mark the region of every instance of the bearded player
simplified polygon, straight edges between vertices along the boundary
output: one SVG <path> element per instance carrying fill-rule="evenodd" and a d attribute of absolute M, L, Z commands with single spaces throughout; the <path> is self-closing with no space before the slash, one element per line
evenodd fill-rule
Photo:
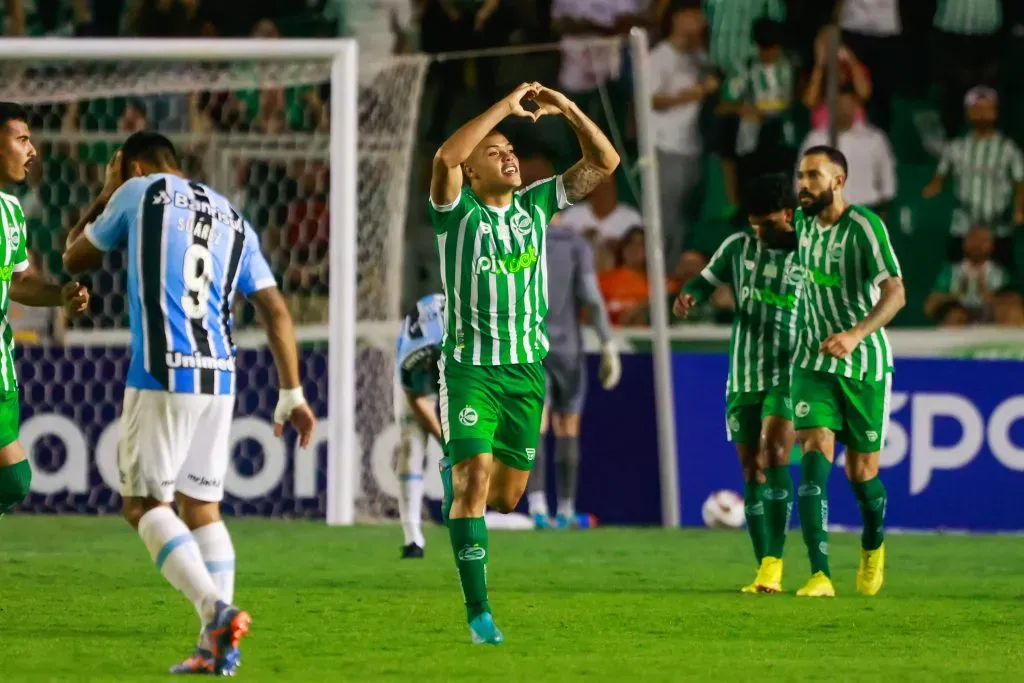
<path fill-rule="evenodd" d="M 236 552 L 219 510 L 230 457 L 229 438 L 235 403 L 235 347 L 231 336 L 235 293 L 247 296 L 263 322 L 281 386 L 273 416 L 277 436 L 288 421 L 298 428 L 300 446 L 308 446 L 316 420 L 302 393 L 293 322 L 251 226 L 227 200 L 204 184 L 184 178 L 172 142 L 156 132 L 142 131 L 131 134 L 109 164 L 102 193 L 69 234 L 63 264 L 71 272 L 100 268 L 105 252 L 128 242 L 128 299 L 132 338 L 131 356 L 123 404 L 118 458 L 123 517 L 136 530 L 160 573 L 192 602 L 203 626 L 193 655 L 171 669 L 172 673 L 232 675 L 240 664 L 239 639 L 249 631 L 250 615 L 233 605 Z"/>
<path fill-rule="evenodd" d="M 790 179 L 782 174 L 758 177 L 745 188 L 744 207 L 754 234 L 742 230 L 724 241 L 700 275 L 686 283 L 674 304 L 673 313 L 684 318 L 695 305 L 707 300 L 718 287 L 731 284 L 737 304 L 730 339 L 730 363 L 726 397 L 727 436 L 736 446 L 743 472 L 745 521 L 759 568 L 753 583 L 742 588 L 743 593 L 775 593 L 781 591 L 783 549 L 793 503 L 793 484 L 789 468 L 789 456 L 795 440 L 789 391 L 789 368 L 797 337 L 796 318 L 803 273 L 796 261 L 797 238 L 792 225 L 796 204 Z"/>
<path fill-rule="evenodd" d="M 828 514 L 827 485 L 837 441 L 846 445 L 845 469 L 862 514 L 863 527 L 859 568 L 856 577 L 856 589 L 865 596 L 878 594 L 884 579 L 886 490 L 879 478 L 879 459 L 888 426 L 893 356 L 884 328 L 906 303 L 900 267 L 883 221 L 871 210 L 845 202 L 843 194 L 849 171 L 844 155 L 833 147 L 819 146 L 808 149 L 801 159 L 798 172 L 800 210 L 794 222 L 798 238 L 797 260 L 807 274 L 799 304 L 797 348 L 793 360 L 791 387 L 795 426 L 803 451 L 798 499 L 799 518 L 809 555 L 812 576 L 796 595 L 814 597 L 835 595 L 828 558 Z"/>
<path fill-rule="evenodd" d="M 48 282 L 30 266 L 27 249 L 26 221 L 19 201 L 14 195 L 0 192 L 0 279 L 0 413 L 0 517 L 20 504 L 29 493 L 32 473 L 25 451 L 19 441 L 20 406 L 18 385 L 14 360 L 14 330 L 6 315 L 10 301 L 33 307 L 63 307 L 68 317 L 74 317 L 86 310 L 89 300 L 88 290 L 77 282 L 68 283 L 62 287 Z M 37 155 L 31 140 L 27 112 L 20 104 L 0 101 L 0 187 L 23 183 Z"/>
<path fill-rule="evenodd" d="M 440 465 L 445 494 L 442 509 L 448 526 L 466 606 L 471 639 L 475 643 L 501 644 L 504 636 L 494 623 L 487 595 L 488 534 L 484 519 L 485 508 L 507 513 L 514 510 L 526 486 L 535 457 L 546 390 L 543 361 L 550 347 L 544 322 L 548 307 L 545 238 L 552 215 L 586 196 L 618 167 L 619 157 L 606 135 L 565 96 L 538 83 L 525 83 L 454 133 L 439 149 L 434 158 L 430 194 L 430 206 L 447 304 L 440 370 L 440 408 L 446 454 Z M 562 175 L 545 179 L 521 189 L 519 163 L 510 141 L 494 128 L 510 115 L 534 121 L 545 115 L 562 115 L 575 132 L 582 149 L 582 159 Z"/>
<path fill-rule="evenodd" d="M 439 362 L 444 331 L 445 296 L 441 294 L 430 294 L 419 299 L 403 320 L 396 347 L 396 368 L 399 387 L 405 401 L 399 417 L 402 433 L 396 464 L 396 473 L 400 482 L 399 499 L 399 514 L 404 536 L 401 559 L 419 559 L 424 557 L 425 540 L 422 530 L 423 471 L 428 440 L 432 436 L 442 445 L 443 439 L 438 411 L 439 375 Z"/>

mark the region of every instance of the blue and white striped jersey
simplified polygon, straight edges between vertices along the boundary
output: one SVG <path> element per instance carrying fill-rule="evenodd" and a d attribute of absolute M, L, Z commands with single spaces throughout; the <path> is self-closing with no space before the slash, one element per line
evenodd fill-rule
<path fill-rule="evenodd" d="M 127 180 L 113 195 L 103 213 L 85 229 L 86 238 L 100 250 L 108 251 L 128 239 L 128 297 L 132 342 L 127 387 L 193 394 L 232 395 L 235 388 L 235 348 L 231 334 L 233 322 L 232 304 L 236 291 L 247 296 L 259 290 L 277 285 L 259 246 L 258 238 L 250 225 L 225 197 L 200 183 L 171 174 L 156 174 Z"/>
<path fill-rule="evenodd" d="M 399 382 L 402 388 L 418 396 L 437 395 L 439 383 L 439 370 L 437 366 L 444 334 L 445 296 L 441 294 L 432 294 L 423 297 L 417 301 L 416 306 L 403 319 L 397 342 L 396 355 L 396 366 Z"/>

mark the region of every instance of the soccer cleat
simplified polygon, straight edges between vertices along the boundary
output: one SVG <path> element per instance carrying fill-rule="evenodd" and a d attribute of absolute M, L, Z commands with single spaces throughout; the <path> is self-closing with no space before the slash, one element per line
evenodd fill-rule
<path fill-rule="evenodd" d="M 197 647 L 192 656 L 182 662 L 171 667 L 168 671 L 172 674 L 214 674 L 215 664 L 213 656 L 211 652 L 202 648 Z"/>
<path fill-rule="evenodd" d="M 835 592 L 834 587 L 829 577 L 822 571 L 814 573 L 805 585 L 796 592 L 797 597 L 835 597 Z"/>
<path fill-rule="evenodd" d="M 742 588 L 740 592 L 747 593 L 777 593 L 782 591 L 781 583 L 783 568 L 783 562 L 781 559 L 772 557 L 764 557 L 762 561 L 756 576 L 754 582 Z"/>
<path fill-rule="evenodd" d="M 494 622 L 492 615 L 488 612 L 483 612 L 469 621 L 469 626 L 471 637 L 473 644 L 482 644 L 497 645 L 504 642 L 504 636 Z"/>
<path fill-rule="evenodd" d="M 425 557 L 424 548 L 414 543 L 410 543 L 407 545 L 403 546 L 402 550 L 401 559 L 421 559 Z"/>
<path fill-rule="evenodd" d="M 548 515 L 539 513 L 533 513 L 532 518 L 535 529 L 542 530 L 551 529 L 553 526 L 553 521 Z"/>
<path fill-rule="evenodd" d="M 443 486 L 443 497 L 441 509 L 443 522 L 447 525 L 449 518 L 450 511 L 454 501 L 454 495 L 452 477 L 452 465 L 450 460 L 446 457 L 442 457 L 439 461 L 439 465 L 440 475 Z"/>
<path fill-rule="evenodd" d="M 864 596 L 874 596 L 879 592 L 883 584 L 884 578 L 885 548 L 884 543 L 874 550 L 861 550 L 859 566 L 856 577 L 856 590 Z"/>
<path fill-rule="evenodd" d="M 249 614 L 233 606 L 218 600 L 214 617 L 211 622 L 207 624 L 204 635 L 209 641 L 213 658 L 213 671 L 214 675 L 229 676 L 234 675 L 240 663 L 241 656 L 239 648 L 239 643 L 242 637 L 248 634 L 251 618 Z"/>

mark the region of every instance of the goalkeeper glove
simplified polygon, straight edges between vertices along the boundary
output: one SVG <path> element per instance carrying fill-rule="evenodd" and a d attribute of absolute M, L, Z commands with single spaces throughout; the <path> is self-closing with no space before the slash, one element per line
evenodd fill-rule
<path fill-rule="evenodd" d="M 599 373 L 599 377 L 602 387 L 606 390 L 614 389 L 618 384 L 621 378 L 621 365 L 619 353 L 613 341 L 609 340 L 602 347 Z"/>

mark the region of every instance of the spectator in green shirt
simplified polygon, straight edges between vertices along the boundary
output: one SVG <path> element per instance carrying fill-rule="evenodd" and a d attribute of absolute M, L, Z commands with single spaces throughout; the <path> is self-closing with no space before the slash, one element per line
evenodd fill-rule
<path fill-rule="evenodd" d="M 973 321 L 988 322 L 992 320 L 993 314 L 992 307 L 994 294 L 1010 283 L 1010 274 L 1005 268 L 991 259 L 994 246 L 994 238 L 991 229 L 982 225 L 975 225 L 968 232 L 963 242 L 964 257 L 960 262 L 946 264 L 940 273 L 932 290 L 925 303 L 925 313 L 940 321 L 939 313 L 941 308 L 952 301 L 959 303 L 968 311 Z"/>

